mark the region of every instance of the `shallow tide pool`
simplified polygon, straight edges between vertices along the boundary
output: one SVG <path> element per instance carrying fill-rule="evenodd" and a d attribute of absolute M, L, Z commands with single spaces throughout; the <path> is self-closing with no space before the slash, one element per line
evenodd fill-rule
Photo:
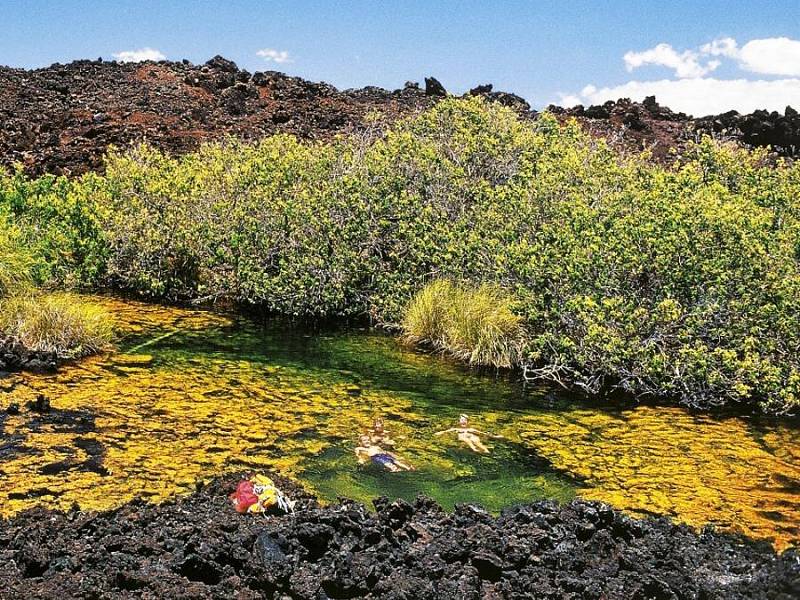
<path fill-rule="evenodd" d="M 97 297 L 116 317 L 120 334 L 116 352 L 67 366 L 54 375 L 17 374 L 0 379 L 0 410 L 12 403 L 23 405 L 44 393 L 55 410 L 42 415 L 28 410 L 0 417 L 0 515 L 8 516 L 32 505 L 107 510 L 139 495 L 157 501 L 194 489 L 197 481 L 231 470 L 275 469 L 296 478 L 327 500 L 342 496 L 367 501 L 379 495 L 409 498 L 425 492 L 448 508 L 459 502 L 479 502 L 494 512 L 515 503 L 545 498 L 567 500 L 575 496 L 605 501 L 634 514 L 659 514 L 696 526 L 709 524 L 772 540 L 779 549 L 800 541 L 800 428 L 764 419 L 699 415 L 680 409 L 643 406 L 623 410 L 589 406 L 550 388 L 525 388 L 511 379 L 472 372 L 445 360 L 409 351 L 392 338 L 366 330 L 311 331 L 276 323 L 258 326 L 249 321 L 206 312 Z M 414 472 L 388 473 L 377 467 L 359 465 L 354 452 L 358 437 L 380 416 L 396 445 L 388 449 L 415 466 Z M 459 443 L 454 435 L 432 435 L 455 424 L 461 412 L 469 414 L 472 426 L 502 437 L 485 440 L 492 453 L 480 456 Z"/>

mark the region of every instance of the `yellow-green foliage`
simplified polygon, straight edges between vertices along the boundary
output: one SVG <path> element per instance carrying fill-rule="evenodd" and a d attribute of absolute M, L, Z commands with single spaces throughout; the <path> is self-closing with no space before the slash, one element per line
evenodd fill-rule
<path fill-rule="evenodd" d="M 26 292 L 32 287 L 33 258 L 24 250 L 17 234 L 13 229 L 0 222 L 0 297 Z"/>
<path fill-rule="evenodd" d="M 33 260 L 31 273 L 36 283 L 54 283 L 69 287 L 91 287 L 101 283 L 107 257 L 104 236 L 99 227 L 103 206 L 96 202 L 106 188 L 107 180 L 95 174 L 89 174 L 77 179 L 47 176 L 32 180 L 26 178 L 19 168 L 12 175 L 5 175 L 0 169 L 0 220 L 6 218 L 16 225 L 17 239 Z"/>
<path fill-rule="evenodd" d="M 644 396 L 673 398 L 697 406 L 751 401 L 772 412 L 792 412 L 800 405 L 800 165 L 767 166 L 764 152 L 748 152 L 701 141 L 675 166 L 663 167 L 637 157 L 624 160 L 573 123 L 562 124 L 546 113 L 534 121 L 522 120 L 511 110 L 476 98 L 443 100 L 427 112 L 400 123 L 378 138 L 358 137 L 327 143 L 304 143 L 282 134 L 251 145 L 233 142 L 205 146 L 196 153 L 174 159 L 148 147 L 109 156 L 105 176 L 27 180 L 19 173 L 0 178 L 0 213 L 18 226 L 37 263 L 36 280 L 89 286 L 101 284 L 164 299 L 232 299 L 283 314 L 322 317 L 367 315 L 378 323 L 396 324 L 424 281 L 449 278 L 475 288 L 491 283 L 506 291 L 524 325 L 526 373 L 573 384 L 593 393 L 616 388 Z"/>
<path fill-rule="evenodd" d="M 407 306 L 402 321 L 405 339 L 415 343 L 424 343 L 474 365 L 485 365 L 508 368 L 520 364 L 524 339 L 522 319 L 511 310 L 511 300 L 500 288 L 485 284 L 475 288 L 459 285 L 447 280 L 437 280 L 424 287 Z"/>
<path fill-rule="evenodd" d="M 78 297 L 71 294 L 60 294 L 11 296 L 0 300 L 0 332 L 13 338 L 30 351 L 46 353 L 65 359 L 77 358 L 102 351 L 109 346 L 112 336 L 112 323 L 110 315 L 102 308 L 82 300 Z"/>

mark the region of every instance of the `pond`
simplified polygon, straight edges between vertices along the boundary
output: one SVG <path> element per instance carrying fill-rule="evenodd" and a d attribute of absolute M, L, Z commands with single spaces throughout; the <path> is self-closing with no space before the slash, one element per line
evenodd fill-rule
<path fill-rule="evenodd" d="M 240 317 L 97 297 L 116 316 L 120 338 L 115 352 L 64 367 L 55 375 L 14 374 L 0 379 L 0 410 L 12 403 L 24 405 L 42 394 L 53 402 L 49 414 L 25 410 L 0 417 L 0 514 L 7 516 L 34 505 L 108 510 L 138 495 L 157 502 L 194 489 L 197 482 L 225 471 L 273 469 L 294 477 L 328 501 L 343 496 L 368 502 L 379 495 L 411 499 L 424 492 L 448 508 L 459 502 L 478 502 L 493 512 L 511 504 L 545 498 L 565 501 L 575 496 L 604 501 L 633 514 L 658 514 L 698 527 L 709 524 L 771 541 L 780 549 L 800 540 L 800 430 L 796 425 L 746 417 L 716 417 L 672 407 L 638 406 L 620 410 L 591 405 L 549 387 L 525 388 L 511 377 L 474 372 L 441 358 L 411 351 L 391 337 L 366 329 L 310 330 L 275 322 L 260 326 Z M 394 444 L 389 450 L 415 467 L 414 471 L 393 473 L 357 461 L 355 446 L 376 418 L 382 418 Z M 483 437 L 492 452 L 479 455 L 460 443 L 454 434 L 433 435 L 455 425 L 461 412 L 469 415 L 471 426 L 499 437 Z"/>

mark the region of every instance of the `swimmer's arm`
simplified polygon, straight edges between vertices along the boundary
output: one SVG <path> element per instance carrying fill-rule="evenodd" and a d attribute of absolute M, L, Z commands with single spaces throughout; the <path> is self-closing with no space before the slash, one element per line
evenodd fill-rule
<path fill-rule="evenodd" d="M 448 433 L 458 431 L 458 430 L 454 428 L 450 428 L 445 430 L 434 433 L 434 436 L 439 436 Z"/>
<path fill-rule="evenodd" d="M 363 447 L 358 447 L 354 450 L 356 455 L 359 463 L 362 464 L 366 463 L 369 459 L 369 455 L 366 451 L 367 449 Z"/>
<path fill-rule="evenodd" d="M 479 430 L 475 429 L 469 429 L 469 432 L 487 436 L 496 439 L 504 439 L 504 436 L 497 434 L 493 434 Z"/>

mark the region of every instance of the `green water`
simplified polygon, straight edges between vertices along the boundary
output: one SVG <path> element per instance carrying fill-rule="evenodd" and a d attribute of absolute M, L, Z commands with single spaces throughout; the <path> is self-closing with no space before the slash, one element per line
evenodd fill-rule
<path fill-rule="evenodd" d="M 323 443 L 325 449 L 304 458 L 297 467 L 297 477 L 306 482 L 324 499 L 349 498 L 369 503 L 381 495 L 412 500 L 421 493 L 432 497 L 448 509 L 461 502 L 477 502 L 495 513 L 512 504 L 542 499 L 570 500 L 582 484 L 567 473 L 561 473 L 529 447 L 509 439 L 489 440 L 490 455 L 478 454 L 459 443 L 454 434 L 440 439 L 432 435 L 437 431 L 455 425 L 461 413 L 474 414 L 472 426 L 488 428 L 479 415 L 488 408 L 505 413 L 496 423 L 496 427 L 513 426 L 515 411 L 529 410 L 532 404 L 567 404 L 568 398 L 549 389 L 527 390 L 506 375 L 472 372 L 444 359 L 423 355 L 403 347 L 392 337 L 368 329 L 312 330 L 278 320 L 257 325 L 241 318 L 234 327 L 210 335 L 207 331 L 172 336 L 146 348 L 155 354 L 154 367 L 210 360 L 234 363 L 244 361 L 267 372 L 276 368 L 307 374 L 308 389 L 295 392 L 312 398 L 325 394 L 324 384 L 346 384 L 349 401 L 330 414 L 319 416 L 320 421 L 337 420 L 352 435 L 327 435 L 311 426 L 293 434 L 294 440 Z M 375 464 L 359 465 L 354 452 L 359 434 L 370 430 L 374 418 L 382 418 L 391 436 L 400 424 L 411 429 L 385 448 L 414 465 L 414 471 L 392 473 Z M 411 412 L 374 402 L 370 392 L 381 398 L 402 398 L 414 408 Z M 133 336 L 122 343 L 121 350 L 147 342 L 150 336 Z"/>
<path fill-rule="evenodd" d="M 226 471 L 276 470 L 297 479 L 327 501 L 341 496 L 368 502 L 380 495 L 413 499 L 418 493 L 428 494 L 448 509 L 458 502 L 477 502 L 494 512 L 512 504 L 546 498 L 564 501 L 577 496 L 604 501 L 635 514 L 661 514 L 697 526 L 709 523 L 775 541 L 782 548 L 800 538 L 800 430 L 777 421 L 693 414 L 678 408 L 636 407 L 617 409 L 588 404 L 558 389 L 523 386 L 515 376 L 472 371 L 442 358 L 411 351 L 389 336 L 364 329 L 306 329 L 282 322 L 255 323 L 246 319 L 110 299 L 97 299 L 118 317 L 120 334 L 117 352 L 62 369 L 56 376 L 13 376 L 2 400 L 22 403 L 44 392 L 57 409 L 91 414 L 96 427 L 88 432 L 32 423 L 30 414 L 7 418 L 2 435 L 19 445 L 19 451 L 0 455 L 0 513 L 11 514 L 32 504 L 99 509 L 109 508 L 138 495 L 156 501 L 193 490 L 196 482 Z M 415 471 L 391 473 L 374 464 L 360 465 L 355 452 L 359 436 L 369 430 L 375 418 L 382 418 L 395 445 L 386 448 L 414 466 Z M 472 452 L 452 434 L 435 437 L 434 433 L 454 426 L 461 412 L 470 415 L 470 426 L 503 437 L 482 439 L 492 449 L 488 456 Z M 87 438 L 102 449 L 103 473 L 85 469 Z"/>

